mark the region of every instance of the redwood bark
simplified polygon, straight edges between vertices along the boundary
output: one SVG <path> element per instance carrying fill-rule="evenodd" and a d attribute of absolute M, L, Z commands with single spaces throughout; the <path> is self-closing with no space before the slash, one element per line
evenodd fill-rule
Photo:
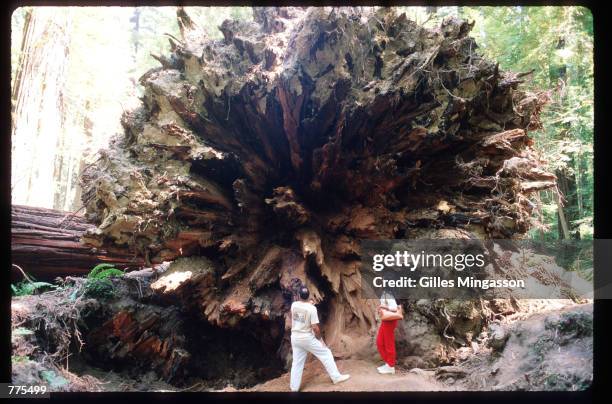
<path fill-rule="evenodd" d="M 79 275 L 85 275 L 96 265 L 102 263 L 114 263 L 119 268 L 127 268 L 134 269 L 143 266 L 143 260 L 139 257 L 114 248 L 98 248 L 84 245 L 80 240 L 84 232 L 95 227 L 86 221 L 83 216 L 57 210 L 14 205 L 11 208 L 11 245 L 12 263 L 19 265 L 26 273 L 32 275 L 39 280 L 51 280 L 58 276 Z"/>

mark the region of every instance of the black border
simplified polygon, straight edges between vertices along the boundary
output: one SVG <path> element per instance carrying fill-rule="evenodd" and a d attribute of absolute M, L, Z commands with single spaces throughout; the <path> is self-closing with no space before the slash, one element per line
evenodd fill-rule
<path fill-rule="evenodd" d="M 11 125 L 10 104 L 10 32 L 12 11 L 21 6 L 173 6 L 180 5 L 203 6 L 285 6 L 360 5 L 364 6 L 419 5 L 529 6 L 583 6 L 589 8 L 593 14 L 594 36 L 595 113 L 594 150 L 594 218 L 595 238 L 612 238 L 611 214 L 608 209 L 612 204 L 607 188 L 611 167 L 607 152 L 612 150 L 609 115 L 612 111 L 607 98 L 611 94 L 608 77 L 605 73 L 609 26 L 603 2 L 587 1 L 568 1 L 550 2 L 529 0 L 517 1 L 498 0 L 474 1 L 372 1 L 362 0 L 348 1 L 328 0 L 323 2 L 287 0 L 283 1 L 228 1 L 218 0 L 196 1 L 177 1 L 155 0 L 136 1 L 106 0 L 100 1 L 76 0 L 11 0 L 3 4 L 2 35 L 2 56 L 0 88 L 3 103 L 1 123 L 5 126 L 1 136 L 0 157 L 3 178 L 0 182 L 1 203 L 0 228 L 2 232 L 2 256 L 4 270 L 0 270 L 0 284 L 3 288 L 0 317 L 3 330 L 0 339 L 2 364 L 0 376 L 0 382 L 10 382 L 11 375 L 10 308 L 10 178 Z M 437 402 L 452 403 L 465 402 L 494 404 L 525 402 L 579 403 L 597 401 L 603 401 L 612 378 L 611 350 L 606 317 L 612 310 L 612 300 L 596 300 L 594 306 L 594 382 L 588 390 L 577 392 L 469 392 L 465 391 L 449 392 L 415 392 L 397 393 L 383 392 L 345 393 L 52 393 L 51 400 L 74 401 L 133 401 L 137 400 L 173 402 L 177 400 L 204 402 L 280 401 L 305 402 L 334 401 L 360 403 L 373 402 Z"/>

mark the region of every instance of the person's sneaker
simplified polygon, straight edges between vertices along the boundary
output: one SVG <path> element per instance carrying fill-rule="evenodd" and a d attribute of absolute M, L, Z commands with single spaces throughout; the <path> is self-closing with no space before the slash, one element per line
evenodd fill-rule
<path fill-rule="evenodd" d="M 337 378 L 333 380 L 333 384 L 337 384 L 345 381 L 349 379 L 350 377 L 350 375 L 348 374 L 344 374 L 342 375 L 341 375 Z"/>
<path fill-rule="evenodd" d="M 386 363 L 382 365 L 376 368 L 378 369 L 376 370 L 380 371 L 389 366 Z"/>
<path fill-rule="evenodd" d="M 378 372 L 381 374 L 395 374 L 395 368 L 393 367 L 388 366 L 388 364 L 385 364 L 383 367 L 378 369 Z"/>

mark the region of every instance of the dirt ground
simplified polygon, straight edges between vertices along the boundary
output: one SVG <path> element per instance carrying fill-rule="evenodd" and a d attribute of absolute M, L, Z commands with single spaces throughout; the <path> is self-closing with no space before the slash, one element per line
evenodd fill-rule
<path fill-rule="evenodd" d="M 508 336 L 507 342 L 501 352 L 489 354 L 484 351 L 470 357 L 462 366 L 467 376 L 461 381 L 462 387 L 471 390 L 537 390 L 570 391 L 583 390 L 591 384 L 593 372 L 593 342 L 592 335 L 593 305 L 591 303 L 565 307 L 559 310 L 551 310 L 534 314 L 523 321 L 509 324 L 504 327 Z"/>
<path fill-rule="evenodd" d="M 319 361 L 315 359 L 307 362 L 304 370 L 300 392 L 331 392 L 336 391 L 340 392 L 363 391 L 432 391 L 455 390 L 433 379 L 433 372 L 422 371 L 415 373 L 397 367 L 395 375 L 380 375 L 375 368 L 383 363 L 374 363 L 363 360 L 341 360 L 336 362 L 341 373 L 351 375 L 350 379 L 345 382 L 334 385 Z M 241 391 L 270 392 L 289 392 L 289 372 L 280 377 Z"/>
<path fill-rule="evenodd" d="M 301 390 L 306 392 L 351 391 L 438 391 L 461 390 L 546 390 L 571 391 L 583 389 L 589 385 L 592 378 L 592 304 L 574 305 L 565 300 L 541 300 L 521 301 L 525 312 L 501 322 L 507 336 L 507 342 L 497 353 L 483 346 L 471 354 L 465 362 L 460 361 L 450 368 L 456 369 L 455 373 L 443 378 L 433 370 L 396 368 L 396 375 L 380 375 L 375 369 L 382 363 L 353 359 L 336 361 L 341 373 L 351 373 L 351 378 L 344 383 L 333 385 L 319 361 L 311 357 L 305 367 Z M 241 391 L 289 392 L 289 371 L 279 377 Z"/>

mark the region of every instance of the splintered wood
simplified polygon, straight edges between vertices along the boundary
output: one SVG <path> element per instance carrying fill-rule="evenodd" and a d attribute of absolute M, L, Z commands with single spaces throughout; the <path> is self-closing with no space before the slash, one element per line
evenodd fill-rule
<path fill-rule="evenodd" d="M 436 29 L 423 28 L 392 8 L 269 8 L 254 8 L 254 21 L 225 21 L 221 26 L 223 40 L 210 40 L 181 9 L 178 16 L 182 39 L 171 38 L 172 55 L 155 57 L 162 64 L 140 78 L 145 91 L 141 107 L 122 116 L 125 131 L 114 140 L 98 162 L 84 171 L 86 217 L 98 226 L 85 232 L 85 242 L 126 250 L 153 263 L 191 256 L 209 257 L 214 274 L 195 281 L 185 272 L 159 281 L 166 291 L 189 298 L 180 302 L 197 309 L 210 324 L 233 328 L 250 321 L 286 325 L 294 278 L 311 287 L 315 300 L 325 303 L 324 327 L 334 327 L 327 343 L 333 346 L 349 333 L 362 334 L 375 326 L 375 310 L 360 297 L 359 239 L 430 237 L 433 231 L 492 238 L 514 238 L 529 230 L 533 208 L 529 193 L 555 186 L 555 177 L 542 170 L 528 131 L 538 127 L 538 115 L 545 97 L 520 90 L 522 75 L 501 71 L 496 63 L 482 58 L 470 33 L 473 24 L 449 17 Z M 288 332 L 279 354 L 287 355 Z"/>

